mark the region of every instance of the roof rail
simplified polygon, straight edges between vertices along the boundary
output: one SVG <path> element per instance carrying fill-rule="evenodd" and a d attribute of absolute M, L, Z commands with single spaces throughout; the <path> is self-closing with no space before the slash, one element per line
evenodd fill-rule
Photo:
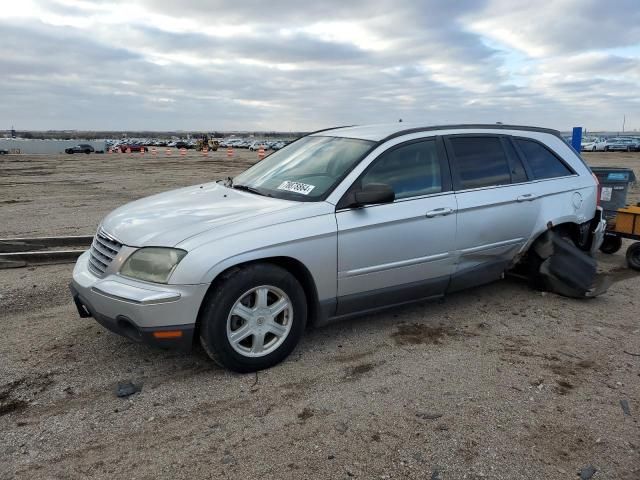
<path fill-rule="evenodd" d="M 494 124 L 455 124 L 453 125 L 446 125 L 423 127 L 419 127 L 402 130 L 394 133 L 380 140 L 381 143 L 397 137 L 413 133 L 417 133 L 437 130 L 450 129 L 489 129 L 512 130 L 532 131 L 550 134 L 561 138 L 560 132 L 556 130 L 539 127 L 522 126 L 518 125 Z"/>

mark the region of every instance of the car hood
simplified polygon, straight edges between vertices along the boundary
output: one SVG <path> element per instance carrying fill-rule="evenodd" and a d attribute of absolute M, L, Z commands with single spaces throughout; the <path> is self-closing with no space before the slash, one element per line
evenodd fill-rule
<path fill-rule="evenodd" d="M 244 222 L 254 217 L 264 218 L 284 210 L 300 208 L 303 203 L 271 198 L 228 188 L 216 183 L 183 188 L 144 198 L 125 205 L 111 212 L 101 223 L 101 227 L 105 232 L 124 244 L 135 247 L 150 246 L 174 246 L 189 238 L 214 228 L 239 222 Z"/>

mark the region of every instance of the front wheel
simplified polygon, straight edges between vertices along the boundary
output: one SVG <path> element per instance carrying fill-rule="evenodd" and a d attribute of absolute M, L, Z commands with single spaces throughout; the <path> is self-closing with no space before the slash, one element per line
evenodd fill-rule
<path fill-rule="evenodd" d="M 627 263 L 630 268 L 640 272 L 640 242 L 635 242 L 627 249 L 626 256 Z"/>
<path fill-rule="evenodd" d="M 304 291 L 297 279 L 286 270 L 276 265 L 264 263 L 251 265 L 235 269 L 226 274 L 207 296 L 201 318 L 200 341 L 207 354 L 215 361 L 222 366 L 240 373 L 251 372 L 271 367 L 285 359 L 293 350 L 302 336 L 307 321 L 307 304 Z"/>

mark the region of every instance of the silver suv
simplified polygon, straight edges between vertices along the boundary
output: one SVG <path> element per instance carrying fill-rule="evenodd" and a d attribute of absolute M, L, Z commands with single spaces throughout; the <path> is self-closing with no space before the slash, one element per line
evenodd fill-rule
<path fill-rule="evenodd" d="M 500 125 L 466 125 L 406 128 L 403 124 L 335 128 L 310 134 L 276 152 L 233 179 L 184 188 L 138 200 L 115 210 L 101 222 L 91 248 L 80 257 L 73 272 L 72 293 L 81 317 L 92 316 L 106 328 L 130 338 L 166 347 L 189 348 L 197 337 L 208 354 L 221 365 L 242 373 L 270 367 L 288 356 L 302 336 L 305 326 L 421 299 L 436 298 L 446 293 L 500 279 L 504 272 L 532 254 L 537 239 L 550 229 L 564 232 L 581 249 L 594 251 L 600 244 L 604 227 L 598 208 L 598 185 L 589 168 L 554 130 Z"/>

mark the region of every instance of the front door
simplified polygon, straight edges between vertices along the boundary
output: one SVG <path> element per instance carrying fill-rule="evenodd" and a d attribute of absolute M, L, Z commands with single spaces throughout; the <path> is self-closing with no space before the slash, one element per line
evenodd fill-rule
<path fill-rule="evenodd" d="M 396 198 L 393 203 L 338 210 L 336 214 L 338 231 L 338 315 L 440 295 L 446 290 L 452 270 L 457 208 L 455 196 L 451 191 L 449 170 L 442 146 L 434 137 L 397 145 L 380 155 L 354 184 L 355 189 L 370 183 L 385 183 L 393 188 Z"/>

